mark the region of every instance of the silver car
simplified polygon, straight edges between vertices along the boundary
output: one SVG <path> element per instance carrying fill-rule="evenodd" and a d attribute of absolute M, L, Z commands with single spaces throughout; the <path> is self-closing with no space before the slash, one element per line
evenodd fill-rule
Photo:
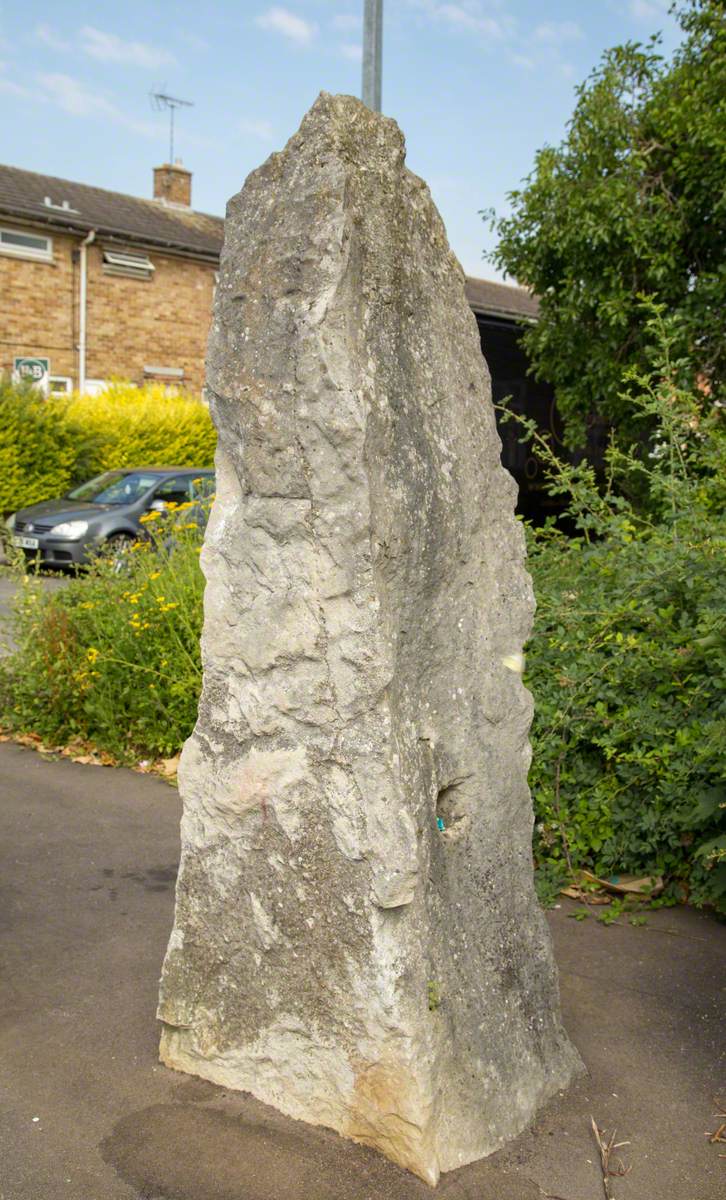
<path fill-rule="evenodd" d="M 134 541 L 146 536 L 140 519 L 143 514 L 154 509 L 161 511 L 170 503 L 199 502 L 200 518 L 206 507 L 202 502 L 214 492 L 214 472 L 210 468 L 122 468 L 107 472 L 79 486 L 60 499 L 45 501 L 20 510 L 9 518 L 7 524 L 12 544 L 24 552 L 27 559 L 47 567 L 82 566 L 99 553 L 120 554 Z"/>

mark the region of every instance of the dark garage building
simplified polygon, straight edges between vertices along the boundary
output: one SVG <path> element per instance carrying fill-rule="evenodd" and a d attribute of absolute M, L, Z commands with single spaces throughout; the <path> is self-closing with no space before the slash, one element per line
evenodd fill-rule
<path fill-rule="evenodd" d="M 466 282 L 466 296 L 477 320 L 483 353 L 490 370 L 494 403 L 498 404 L 506 397 L 512 397 L 512 410 L 528 414 L 561 446 L 561 427 L 557 416 L 553 389 L 546 383 L 537 381 L 528 373 L 529 361 L 520 341 L 523 326 L 537 320 L 539 305 L 535 296 L 520 287 L 469 277 Z M 526 517 L 540 522 L 549 511 L 555 512 L 556 508 L 543 491 L 543 478 L 541 465 L 529 447 L 520 443 L 521 432 L 513 422 L 498 423 L 503 446 L 501 460 L 519 484 L 518 511 Z"/>

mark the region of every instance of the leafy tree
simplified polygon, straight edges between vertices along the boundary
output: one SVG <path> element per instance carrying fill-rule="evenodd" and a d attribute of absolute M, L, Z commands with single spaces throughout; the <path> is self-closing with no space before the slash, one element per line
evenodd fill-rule
<path fill-rule="evenodd" d="M 500 239 L 492 260 L 541 297 L 541 318 L 523 336 L 536 376 L 553 383 L 571 443 L 580 440 L 586 419 L 592 414 L 633 434 L 632 409 L 622 384 L 631 369 L 646 369 L 651 335 L 641 302 L 644 295 L 665 306 L 676 341 L 674 352 L 701 389 L 715 396 L 726 378 L 726 341 L 722 324 L 726 295 L 726 5 L 723 0 L 691 0 L 677 12 L 685 37 L 670 64 L 658 53 L 658 37 L 643 45 L 631 43 L 608 51 L 591 76 L 578 90 L 575 110 L 562 145 L 539 150 L 533 171 L 521 189 L 510 194 L 511 215 L 495 223 Z"/>
<path fill-rule="evenodd" d="M 726 545 L 726 429 L 721 409 L 699 390 L 678 386 L 685 365 L 674 356 L 674 338 L 662 312 L 646 307 L 646 331 L 654 350 L 648 371 L 630 371 L 626 393 L 633 411 L 652 431 L 637 448 L 610 443 L 602 481 L 585 461 L 573 466 L 559 459 L 531 419 L 510 414 L 534 441 L 548 474 L 550 491 L 565 499 L 574 537 L 552 523 L 528 531 L 531 570 L 538 601 L 534 633 L 528 648 L 527 681 L 535 696 L 531 784 L 536 812 L 535 857 L 550 894 L 562 879 L 585 868 L 602 877 L 624 872 L 664 877 L 670 898 L 711 904 L 726 916 L 726 594 L 722 582 Z M 635 505 L 628 498 L 636 490 L 647 502 Z"/>

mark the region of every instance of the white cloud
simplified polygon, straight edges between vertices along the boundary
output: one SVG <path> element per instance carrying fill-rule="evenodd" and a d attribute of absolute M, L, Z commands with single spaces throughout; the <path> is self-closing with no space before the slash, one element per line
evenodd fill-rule
<path fill-rule="evenodd" d="M 361 44 L 346 43 L 339 46 L 339 53 L 345 58 L 355 62 L 362 62 L 363 53 Z"/>
<path fill-rule="evenodd" d="M 114 34 L 105 32 L 90 26 L 85 26 L 79 31 L 83 50 L 87 55 L 104 62 L 117 62 L 144 68 L 153 68 L 175 62 L 174 56 L 167 50 L 149 45 L 141 42 L 125 41 Z"/>
<path fill-rule="evenodd" d="M 108 33 L 91 26 L 84 26 L 78 31 L 76 43 L 72 42 L 60 35 L 47 22 L 37 25 L 34 32 L 36 39 L 58 52 L 68 52 L 80 50 L 86 55 L 103 62 L 116 62 L 144 68 L 153 68 L 174 63 L 176 60 L 171 52 L 141 42 L 125 41 L 114 34 Z"/>
<path fill-rule="evenodd" d="M 516 54 L 511 57 L 514 64 L 524 69 L 529 70 L 533 69 L 535 67 L 535 63 L 533 59 L 525 55 Z"/>
<path fill-rule="evenodd" d="M 35 77 L 41 89 L 41 98 L 50 102 L 71 115 L 79 117 L 96 117 L 127 128 L 140 135 L 151 138 L 164 137 L 165 126 L 158 122 L 148 121 L 141 121 L 127 115 L 105 96 L 88 88 L 83 82 L 73 77 L 60 73 L 40 73 Z"/>
<path fill-rule="evenodd" d="M 260 28 L 277 33 L 301 45 L 309 45 L 317 32 L 317 26 L 284 8 L 274 7 L 256 17 L 256 23 Z"/>
<path fill-rule="evenodd" d="M 269 121 L 264 119 L 242 118 L 239 122 L 239 128 L 242 133 L 245 133 L 257 138 L 262 141 L 269 142 L 274 139 L 274 133 L 272 125 Z"/>
<path fill-rule="evenodd" d="M 552 45 L 558 45 L 564 42 L 581 40 L 584 35 L 580 26 L 575 22 L 568 20 L 558 22 L 543 22 L 536 27 L 532 36 L 535 41 Z"/>
<path fill-rule="evenodd" d="M 651 22 L 659 20 L 666 16 L 670 8 L 670 0 L 631 0 L 631 11 L 636 20 Z"/>
<path fill-rule="evenodd" d="M 504 36 L 511 23 L 508 19 L 497 18 L 487 13 L 483 5 L 476 0 L 463 0 L 459 4 L 441 3 L 437 0 L 409 0 L 410 5 L 428 16 L 433 21 L 446 26 L 455 31 L 467 33 L 473 33 L 490 38 L 498 39 Z"/>
<path fill-rule="evenodd" d="M 338 14 L 333 17 L 331 23 L 333 28 L 340 31 L 347 32 L 354 32 L 362 29 L 362 16 L 350 13 Z"/>
<path fill-rule="evenodd" d="M 455 4 L 442 4 L 436 6 L 436 17 L 454 27 L 468 31 L 481 33 L 491 36 L 498 37 L 502 35 L 503 28 L 499 20 L 490 16 L 486 16 Z"/>
<path fill-rule="evenodd" d="M 55 32 L 48 24 L 43 23 L 37 25 L 34 32 L 36 39 L 47 45 L 51 48 L 59 51 L 66 52 L 72 49 L 71 44 Z"/>
<path fill-rule="evenodd" d="M 39 83 L 48 96 L 64 111 L 77 116 L 83 116 L 107 113 L 113 106 L 103 97 L 89 90 L 84 84 L 70 76 L 60 73 L 40 73 L 37 77 Z"/>
<path fill-rule="evenodd" d="M 210 47 L 209 42 L 203 38 L 191 32 L 181 31 L 178 36 L 182 42 L 193 50 L 198 51 L 207 51 Z"/>
<path fill-rule="evenodd" d="M 30 97 L 32 94 L 29 89 L 12 81 L 0 77 L 0 93 L 4 93 L 20 97 Z"/>

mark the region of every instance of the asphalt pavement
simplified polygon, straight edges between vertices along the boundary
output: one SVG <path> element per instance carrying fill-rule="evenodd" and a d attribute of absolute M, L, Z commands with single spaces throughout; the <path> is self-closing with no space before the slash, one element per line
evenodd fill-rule
<path fill-rule="evenodd" d="M 250 1098 L 165 1069 L 157 1061 L 158 1031 L 154 1013 L 160 965 L 171 926 L 178 851 L 179 802 L 176 792 L 159 778 L 51 760 L 8 743 L 0 745 L 0 1200 L 430 1200 L 432 1190 L 374 1152 L 282 1116 Z M 534 1126 L 497 1155 L 443 1177 L 436 1194 L 448 1200 L 537 1200 L 546 1194 L 566 1200 L 603 1200 L 604 1193 L 589 1116 L 628 1145 L 617 1152 L 633 1169 L 611 1182 L 615 1200 L 718 1200 L 726 1188 L 726 1162 L 704 1134 L 714 1130 L 714 1097 L 726 1098 L 723 1072 L 726 927 L 692 909 L 660 910 L 641 928 L 569 920 L 570 904 L 550 915 L 561 974 L 565 1020 L 590 1072 L 540 1113 Z"/>

